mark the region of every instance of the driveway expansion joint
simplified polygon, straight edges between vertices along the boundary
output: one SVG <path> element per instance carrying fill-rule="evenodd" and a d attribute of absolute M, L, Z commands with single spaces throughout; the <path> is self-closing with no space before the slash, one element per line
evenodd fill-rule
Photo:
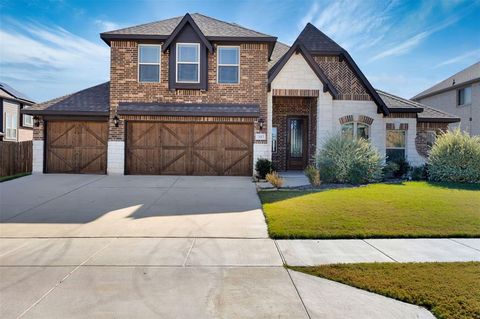
<path fill-rule="evenodd" d="M 378 248 L 364 239 L 361 240 L 382 254 L 393 261 L 394 262 L 398 262 L 398 261 Z"/>
<path fill-rule="evenodd" d="M 454 238 L 447 238 L 450 240 L 456 243 L 466 247 L 474 250 L 478 252 L 480 252 L 480 249 L 478 249 L 462 242 L 458 241 Z"/>

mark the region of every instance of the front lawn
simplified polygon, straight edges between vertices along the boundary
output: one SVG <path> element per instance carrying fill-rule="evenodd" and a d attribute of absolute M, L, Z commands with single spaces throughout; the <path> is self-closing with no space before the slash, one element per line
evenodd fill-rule
<path fill-rule="evenodd" d="M 480 262 L 469 262 L 467 263 L 382 263 L 327 265 L 315 267 L 291 267 L 291 269 L 343 283 L 399 300 L 425 307 L 433 313 L 438 319 L 451 318 L 459 319 L 480 318 Z"/>
<path fill-rule="evenodd" d="M 269 233 L 272 238 L 368 238 L 403 237 L 480 237 L 480 185 L 433 184 L 425 182 L 407 182 L 396 184 L 374 184 L 358 187 L 313 192 L 309 191 L 262 191 L 260 195 L 268 225 Z"/>

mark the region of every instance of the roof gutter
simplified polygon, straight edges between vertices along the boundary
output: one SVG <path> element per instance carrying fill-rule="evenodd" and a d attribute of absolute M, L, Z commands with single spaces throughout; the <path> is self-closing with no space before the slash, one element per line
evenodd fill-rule
<path fill-rule="evenodd" d="M 48 110 L 48 107 L 47 109 L 41 110 L 22 109 L 20 112 L 23 114 L 34 115 L 59 115 L 80 116 L 89 116 L 96 117 L 94 116 L 103 117 L 108 117 L 109 115 L 109 111 L 75 111 L 53 110 Z"/>

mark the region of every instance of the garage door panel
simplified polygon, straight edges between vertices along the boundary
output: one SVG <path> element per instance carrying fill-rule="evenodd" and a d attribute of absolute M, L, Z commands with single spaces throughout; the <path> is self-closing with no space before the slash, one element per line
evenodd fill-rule
<path fill-rule="evenodd" d="M 127 122 L 127 174 L 165 174 L 188 175 L 250 175 L 252 171 L 253 125 L 248 124 L 202 123 L 151 122 Z M 156 150 L 155 156 L 138 151 L 147 144 Z M 145 128 L 156 125 L 156 129 L 152 129 L 147 132 Z M 145 136 L 140 139 L 134 139 L 141 134 L 141 129 Z M 156 166 L 153 170 L 146 167 Z M 139 161 L 147 164 L 140 165 Z"/>
<path fill-rule="evenodd" d="M 81 173 L 102 174 L 106 173 L 107 144 L 108 136 L 108 126 L 107 122 L 76 121 L 52 121 L 47 123 L 46 163 L 46 171 L 52 173 Z"/>

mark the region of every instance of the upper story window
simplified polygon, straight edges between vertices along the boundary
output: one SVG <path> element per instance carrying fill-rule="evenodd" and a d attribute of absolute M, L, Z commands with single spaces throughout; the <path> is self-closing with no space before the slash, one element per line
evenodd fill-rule
<path fill-rule="evenodd" d="M 23 114 L 23 126 L 28 127 L 33 127 L 33 116 L 31 115 Z"/>
<path fill-rule="evenodd" d="M 231 84 L 236 84 L 240 82 L 240 74 L 239 70 L 240 62 L 240 48 L 231 46 L 219 46 L 218 49 L 217 65 L 218 67 L 217 69 L 218 83 Z"/>
<path fill-rule="evenodd" d="M 458 90 L 458 104 L 459 106 L 471 104 L 471 86 L 467 86 L 469 87 L 465 87 Z"/>
<path fill-rule="evenodd" d="M 160 82 L 161 56 L 161 45 L 149 45 L 143 44 L 139 46 L 139 56 L 138 60 L 139 70 L 139 76 L 138 78 L 139 82 Z"/>
<path fill-rule="evenodd" d="M 177 43 L 176 48 L 176 82 L 183 83 L 200 83 L 200 43 Z"/>
<path fill-rule="evenodd" d="M 342 124 L 341 130 L 342 134 L 342 136 L 347 137 L 353 139 L 357 139 L 361 138 L 365 139 L 369 139 L 369 133 L 370 129 L 369 125 L 359 122 L 352 122 L 348 123 Z"/>

